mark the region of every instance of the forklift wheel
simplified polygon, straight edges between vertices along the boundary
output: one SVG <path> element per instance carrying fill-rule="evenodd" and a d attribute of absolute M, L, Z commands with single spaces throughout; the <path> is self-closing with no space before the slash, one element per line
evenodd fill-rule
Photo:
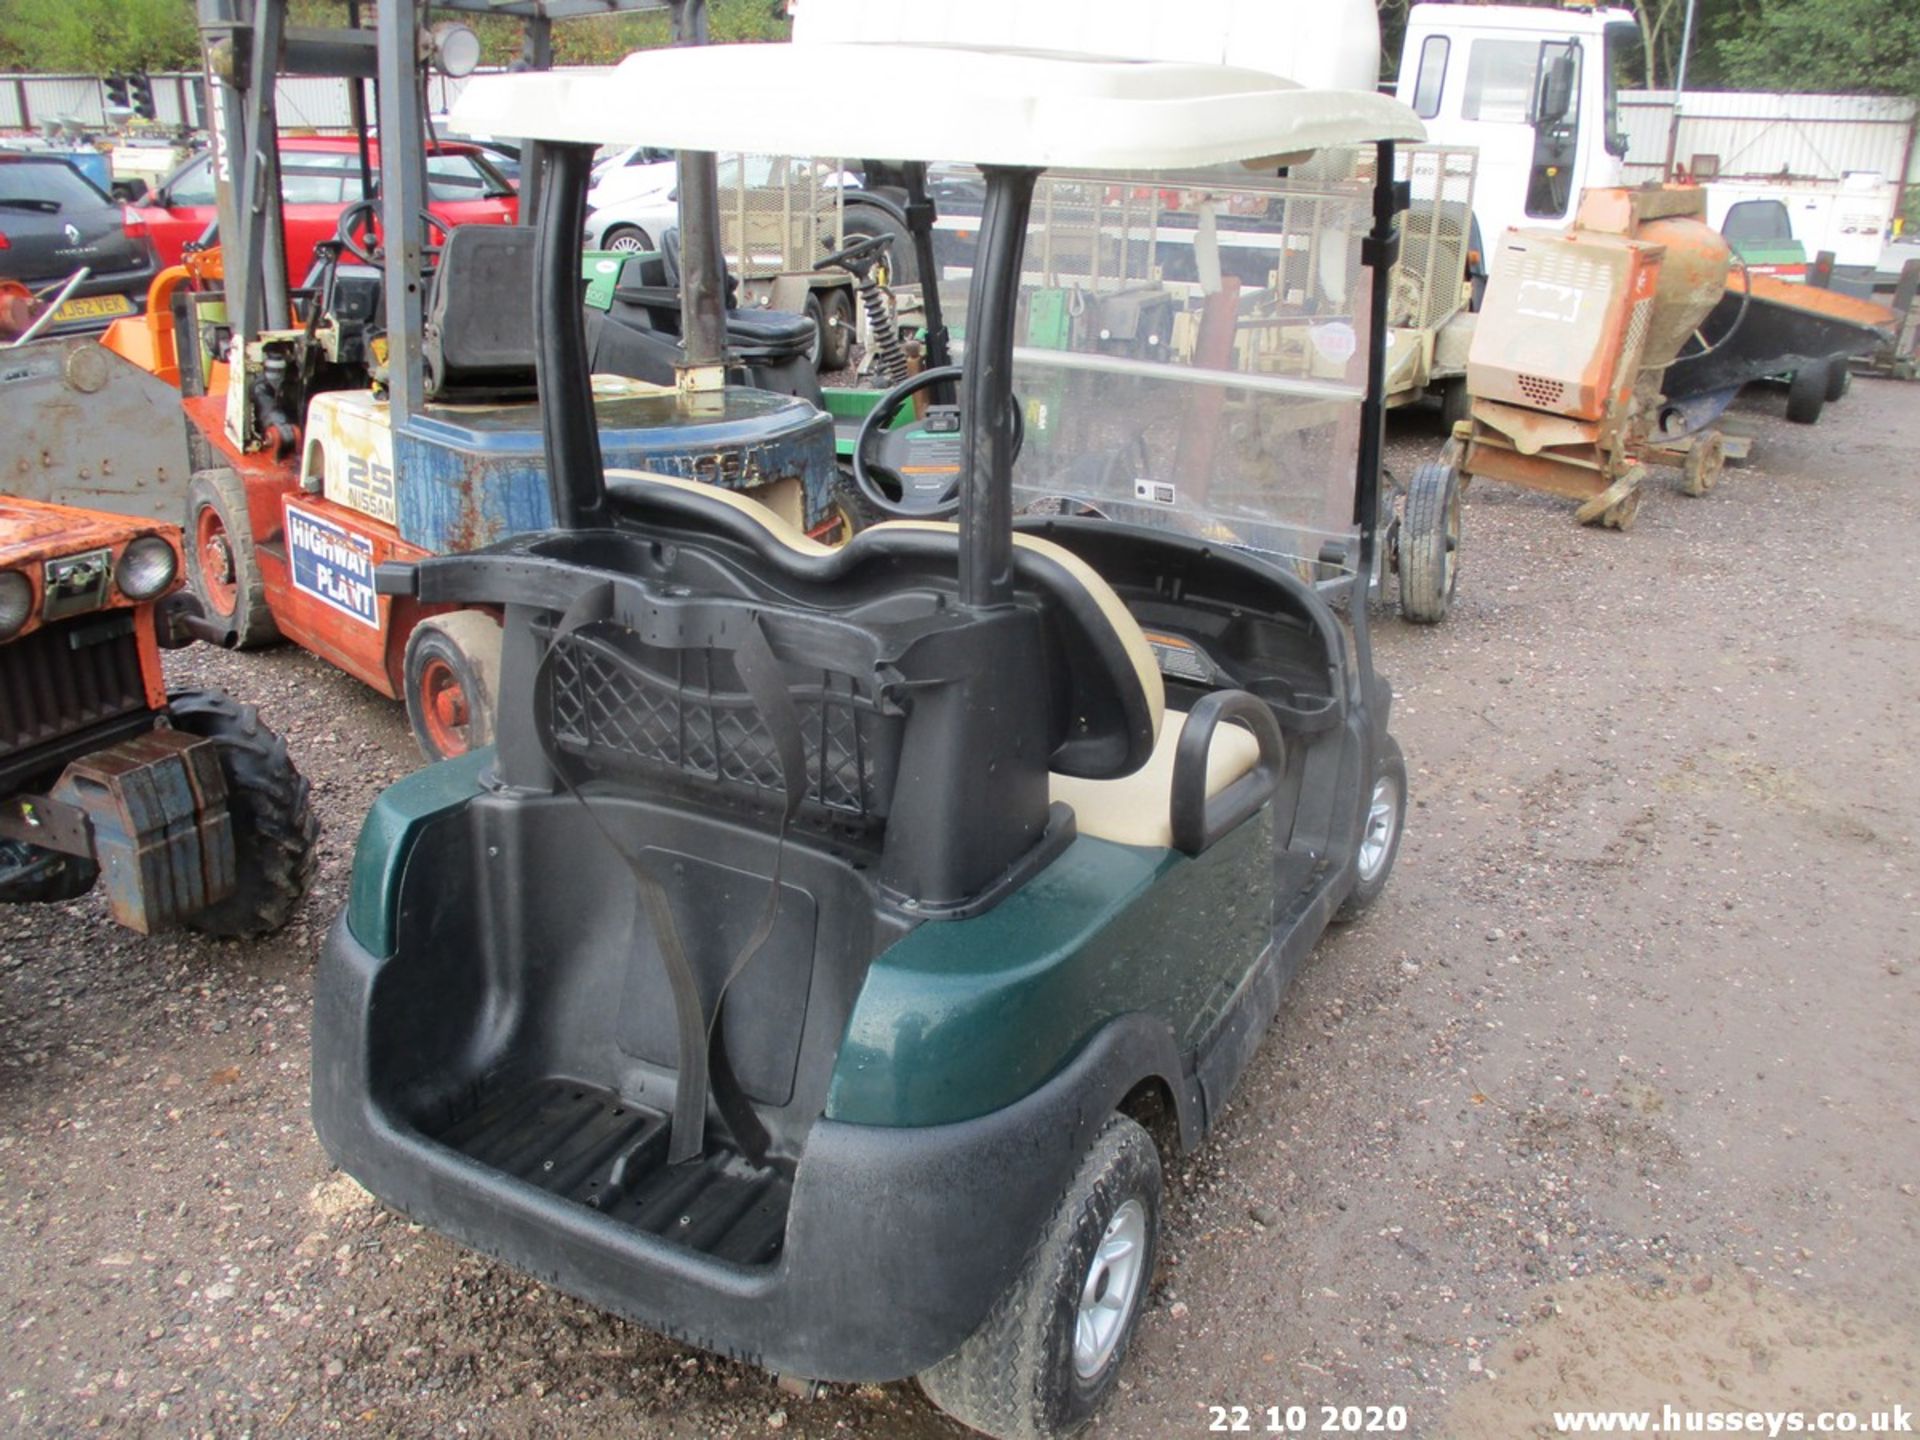
<path fill-rule="evenodd" d="M 502 635 L 500 624 L 490 615 L 473 609 L 428 618 L 417 624 L 408 639 L 404 662 L 404 692 L 409 719 L 419 746 L 429 762 L 453 758 L 492 743 L 500 666 Z"/>
<path fill-rule="evenodd" d="M 827 291 L 822 302 L 823 326 L 819 369 L 825 373 L 844 370 L 851 361 L 855 324 L 854 309 L 850 291 L 842 287 Z"/>
<path fill-rule="evenodd" d="M 978 1329 L 957 1352 L 918 1378 L 934 1404 L 965 1424 L 999 1440 L 1048 1440 L 1073 1433 L 1090 1418 L 1114 1385 L 1154 1275 L 1162 1200 L 1162 1176 L 1158 1152 L 1148 1133 L 1132 1119 L 1116 1114 L 1105 1125 L 1061 1198 L 1021 1272 Z"/>
<path fill-rule="evenodd" d="M 1404 756 L 1396 739 L 1388 735 L 1377 761 L 1375 777 L 1356 859 L 1358 872 L 1355 886 L 1333 917 L 1338 924 L 1355 920 L 1379 898 L 1391 876 L 1403 832 L 1407 803 L 1407 786 Z"/>
<path fill-rule="evenodd" d="M 276 622 L 266 603 L 264 586 L 257 560 L 244 487 L 238 475 L 229 468 L 216 468 L 195 472 L 188 489 L 186 539 L 188 577 L 192 591 L 204 603 L 211 618 L 231 631 L 239 648 L 255 648 L 280 639 Z"/>
<path fill-rule="evenodd" d="M 1824 361 L 1803 367 L 1795 372 L 1789 388 L 1785 417 L 1792 423 L 1810 425 L 1817 422 L 1829 397 L 1831 362 Z"/>
<path fill-rule="evenodd" d="M 1430 462 L 1417 468 L 1409 485 L 1397 541 L 1400 607 L 1406 619 L 1416 623 L 1437 623 L 1445 617 L 1457 585 L 1459 548 L 1462 534 L 1462 498 L 1457 471 L 1446 463 Z"/>
<path fill-rule="evenodd" d="M 1825 397 L 1826 403 L 1838 403 L 1850 392 L 1852 374 L 1850 362 L 1843 357 L 1828 362 L 1829 374 Z"/>
<path fill-rule="evenodd" d="M 294 766 L 285 741 L 260 721 L 255 706 L 235 701 L 218 690 L 172 692 L 169 698 L 169 715 L 176 731 L 215 741 L 227 790 L 237 869 L 235 893 L 184 920 L 190 927 L 221 938 L 247 938 L 266 934 L 285 926 L 309 886 L 317 864 L 315 845 L 319 828 L 311 809 L 309 784 Z"/>

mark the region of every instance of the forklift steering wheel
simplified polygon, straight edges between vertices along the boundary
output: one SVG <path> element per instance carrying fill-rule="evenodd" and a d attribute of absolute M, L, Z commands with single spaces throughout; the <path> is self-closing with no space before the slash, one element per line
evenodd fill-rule
<path fill-rule="evenodd" d="M 893 429 L 893 420 L 912 396 L 937 384 L 957 382 L 963 373 L 959 365 L 924 370 L 886 391 L 861 423 L 852 454 L 853 480 L 862 497 L 883 514 L 904 519 L 947 518 L 959 511 L 963 414 L 959 404 L 931 405 L 913 422 Z M 1024 416 L 1017 397 L 1012 397 L 1014 421 L 1012 454 L 1017 459 L 1024 440 Z"/>
<path fill-rule="evenodd" d="M 380 267 L 385 263 L 384 245 L 377 236 L 375 228 L 379 220 L 381 202 L 376 197 L 355 202 L 342 211 L 338 219 L 335 239 L 343 251 L 364 265 Z M 427 231 L 438 231 L 442 237 L 442 244 L 422 244 L 422 267 L 429 271 L 436 266 L 450 226 L 429 211 L 421 210 L 419 214 Z"/>
<path fill-rule="evenodd" d="M 816 270 L 834 267 L 852 270 L 859 264 L 889 248 L 894 237 L 888 232 L 864 237 L 838 251 L 822 257 L 816 262 Z"/>

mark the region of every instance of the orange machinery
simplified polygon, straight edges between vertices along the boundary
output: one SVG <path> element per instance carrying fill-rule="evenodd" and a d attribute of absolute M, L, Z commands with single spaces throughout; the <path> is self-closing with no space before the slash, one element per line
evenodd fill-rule
<path fill-rule="evenodd" d="M 1589 190 L 1569 231 L 1507 231 L 1479 317 L 1467 364 L 1472 417 L 1456 427 L 1454 446 L 1463 484 L 1476 475 L 1578 500 L 1578 520 L 1623 529 L 1632 523 L 1649 461 L 1681 465 L 1683 493 L 1700 496 L 1712 488 L 1724 460 L 1723 438 L 1710 430 L 1677 447 L 1655 442 L 1662 374 L 1725 292 L 1731 261 L 1729 245 L 1704 222 L 1704 192 L 1694 186 Z"/>

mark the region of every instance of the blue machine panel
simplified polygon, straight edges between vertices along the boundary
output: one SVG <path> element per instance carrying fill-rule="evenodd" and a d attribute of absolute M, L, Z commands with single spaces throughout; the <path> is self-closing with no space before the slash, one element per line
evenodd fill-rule
<path fill-rule="evenodd" d="M 757 390 L 732 388 L 696 399 L 665 390 L 598 398 L 601 449 L 607 468 L 647 470 L 741 490 L 794 479 L 803 487 L 805 527 L 816 527 L 830 516 L 837 463 L 832 418 L 804 400 Z M 394 432 L 394 469 L 406 482 L 398 487 L 396 525 L 403 540 L 437 554 L 470 550 L 552 525 L 538 407 L 532 403 L 495 406 L 434 406 Z"/>

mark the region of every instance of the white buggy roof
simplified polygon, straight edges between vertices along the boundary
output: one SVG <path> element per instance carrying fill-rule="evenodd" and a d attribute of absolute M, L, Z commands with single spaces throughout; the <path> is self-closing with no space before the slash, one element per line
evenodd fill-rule
<path fill-rule="evenodd" d="M 610 70 L 484 76 L 471 80 L 452 111 L 450 127 L 458 132 L 597 144 L 644 143 L 661 148 L 1113 170 L 1166 170 L 1299 155 L 1326 147 L 1424 139 L 1424 128 L 1405 104 L 1374 92 L 1308 89 L 1263 72 L 1216 65 L 1123 60 L 945 45 L 823 43 L 708 46 L 638 51 Z M 872 107 L 829 103 L 836 76 L 887 75 L 921 99 L 878 115 Z"/>

